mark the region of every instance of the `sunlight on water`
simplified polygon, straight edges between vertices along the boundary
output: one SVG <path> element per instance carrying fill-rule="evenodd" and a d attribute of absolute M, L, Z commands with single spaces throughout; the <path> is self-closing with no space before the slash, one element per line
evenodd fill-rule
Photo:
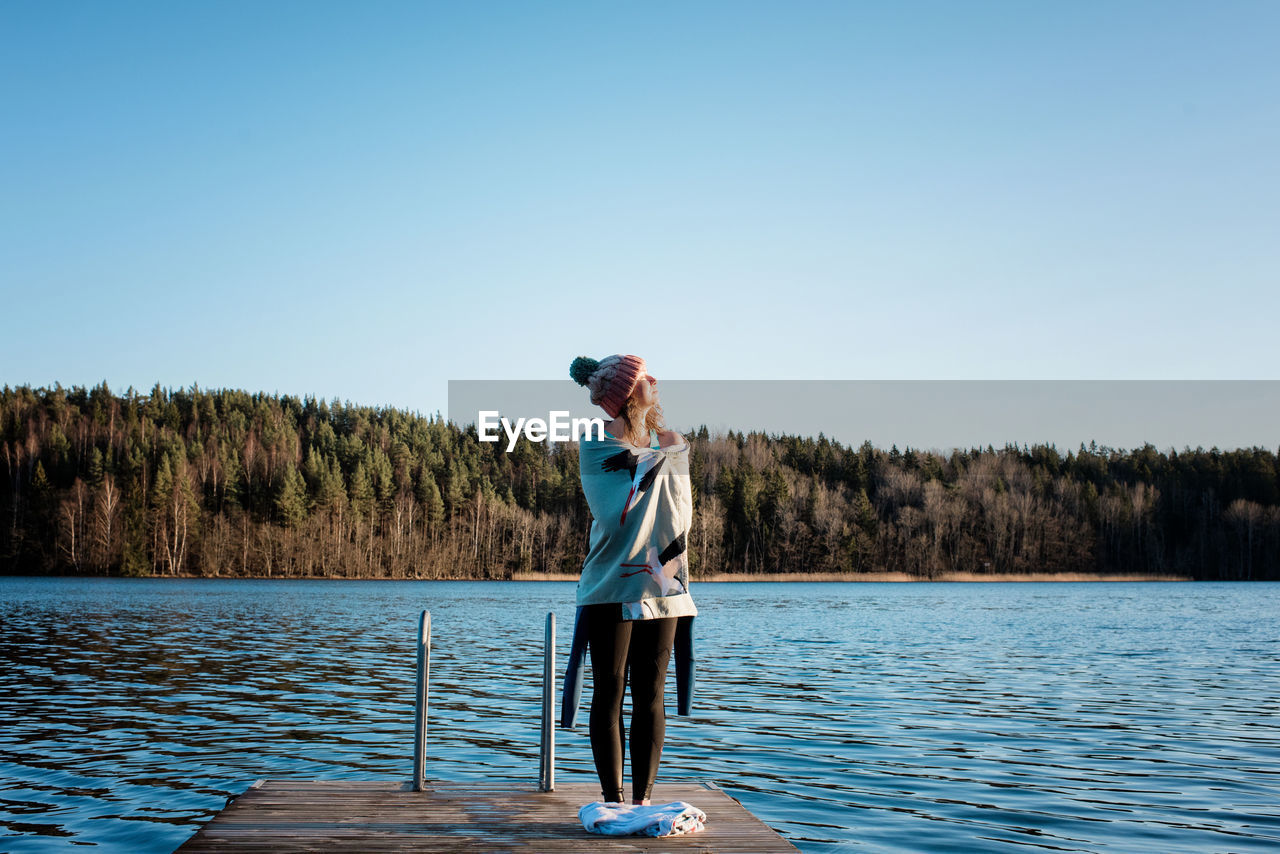
<path fill-rule="evenodd" d="M 671 718 L 660 779 L 678 776 L 714 780 L 806 852 L 1049 851 L 1186 852 L 1275 850 L 1280 841 L 1280 588 L 1278 584 L 697 584 L 698 689 L 693 718 Z M 169 853 L 254 779 L 402 778 L 411 774 L 416 613 L 433 611 L 433 647 L 428 775 L 446 779 L 504 779 L 532 785 L 537 777 L 543 615 L 559 614 L 561 670 L 572 619 L 572 583 L 110 580 L 0 579 L 0 849 L 17 852 L 82 849 Z M 558 734 L 558 780 L 594 778 L 584 725 Z"/>

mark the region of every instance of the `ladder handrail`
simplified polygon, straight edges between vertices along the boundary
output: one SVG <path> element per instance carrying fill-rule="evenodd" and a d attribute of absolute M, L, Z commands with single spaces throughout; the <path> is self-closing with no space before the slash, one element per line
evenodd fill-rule
<path fill-rule="evenodd" d="M 541 736 L 541 746 L 539 791 L 546 792 L 554 791 L 555 735 L 554 714 L 555 676 L 555 645 L 556 621 L 554 612 L 548 612 L 545 627 Z"/>
<path fill-rule="evenodd" d="M 418 792 L 425 791 L 425 755 L 426 749 L 431 623 L 430 612 L 425 610 L 421 614 L 419 624 L 417 658 L 417 678 L 415 702 L 415 724 L 414 777 L 413 790 Z"/>

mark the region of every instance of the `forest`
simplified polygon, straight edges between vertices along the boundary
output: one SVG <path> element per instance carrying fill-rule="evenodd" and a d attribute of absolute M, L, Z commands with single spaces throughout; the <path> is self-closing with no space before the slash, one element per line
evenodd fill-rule
<path fill-rule="evenodd" d="M 0 395 L 0 572 L 11 574 L 409 578 L 485 578 L 576 573 L 586 553 L 590 516 L 579 483 L 576 445 L 520 442 L 511 453 L 438 416 L 284 395 L 198 389 L 112 392 L 105 384 L 89 389 L 5 387 Z M 1151 445 L 1128 451 L 1083 444 L 1074 452 L 1041 445 L 936 452 L 844 446 L 827 438 L 749 433 L 711 434 L 699 427 L 689 431 L 694 518 L 689 546 L 693 577 L 711 574 L 834 573 L 855 580 L 863 573 L 894 571 L 929 580 L 954 571 L 994 577 L 1022 573 L 1172 574 L 1207 580 L 1280 579 L 1280 459 L 1266 448 L 1159 451 Z"/>

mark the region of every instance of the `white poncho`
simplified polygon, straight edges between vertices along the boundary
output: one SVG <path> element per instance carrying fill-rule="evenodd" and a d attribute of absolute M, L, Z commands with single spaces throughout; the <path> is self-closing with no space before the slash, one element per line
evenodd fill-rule
<path fill-rule="evenodd" d="M 692 519 L 688 442 L 665 448 L 638 449 L 605 433 L 603 439 L 585 439 L 580 442 L 579 453 L 582 487 L 593 517 L 589 549 L 577 590 L 577 605 L 620 603 L 623 619 L 647 619 L 697 615 L 689 590 L 687 541 Z"/>

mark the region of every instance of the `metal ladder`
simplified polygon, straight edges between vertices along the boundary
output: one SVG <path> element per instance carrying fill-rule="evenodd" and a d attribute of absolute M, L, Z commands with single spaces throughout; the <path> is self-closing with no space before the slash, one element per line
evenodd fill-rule
<path fill-rule="evenodd" d="M 555 743 L 553 714 L 555 687 L 555 643 L 556 621 L 554 611 L 546 615 L 544 649 L 540 759 L 538 791 L 554 792 L 554 757 Z M 425 610 L 420 614 L 417 650 L 417 678 L 415 700 L 415 725 L 413 791 L 425 791 L 425 758 L 427 734 L 431 623 L 430 612 Z"/>

